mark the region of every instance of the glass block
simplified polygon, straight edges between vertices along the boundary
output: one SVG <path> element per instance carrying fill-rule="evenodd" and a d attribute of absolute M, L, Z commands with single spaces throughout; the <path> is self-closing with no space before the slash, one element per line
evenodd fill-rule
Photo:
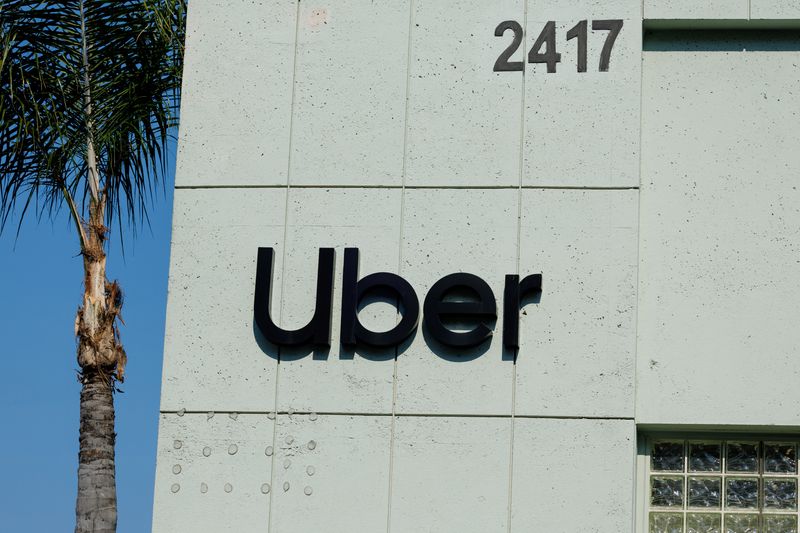
<path fill-rule="evenodd" d="M 653 446 L 651 453 L 651 470 L 656 471 L 673 471 L 682 472 L 684 468 L 684 451 L 683 442 L 656 442 Z"/>
<path fill-rule="evenodd" d="M 764 466 L 765 472 L 774 473 L 797 473 L 797 463 L 796 450 L 794 444 L 780 443 L 765 443 L 764 448 Z"/>
<path fill-rule="evenodd" d="M 687 533 L 721 533 L 721 515 L 717 514 L 703 513 L 688 513 L 687 518 Z"/>
<path fill-rule="evenodd" d="M 778 478 L 765 478 L 763 482 L 764 489 L 764 505 L 765 509 L 770 509 L 793 510 L 797 508 L 797 481 L 794 479 Z"/>
<path fill-rule="evenodd" d="M 726 478 L 726 508 L 743 509 L 756 509 L 758 506 L 758 478 Z"/>
<path fill-rule="evenodd" d="M 689 470 L 696 472 L 719 472 L 721 469 L 721 444 L 699 443 L 689 443 Z"/>
<path fill-rule="evenodd" d="M 792 515 L 764 515 L 764 524 L 763 533 L 797 533 L 797 517 Z"/>
<path fill-rule="evenodd" d="M 758 468 L 758 443 L 729 442 L 727 445 L 727 461 L 726 468 L 728 472 L 757 472 Z"/>
<path fill-rule="evenodd" d="M 682 477 L 671 477 L 653 476 L 651 480 L 651 505 L 658 507 L 669 507 L 682 506 L 683 502 L 684 481 Z"/>
<path fill-rule="evenodd" d="M 650 521 L 649 533 L 683 533 L 683 516 L 679 513 L 650 513 Z"/>
<path fill-rule="evenodd" d="M 725 533 L 758 533 L 759 516 L 756 514 L 725 514 Z"/>
<path fill-rule="evenodd" d="M 719 508 L 721 501 L 721 478 L 695 477 L 690 477 L 688 481 L 688 503 L 690 507 Z"/>

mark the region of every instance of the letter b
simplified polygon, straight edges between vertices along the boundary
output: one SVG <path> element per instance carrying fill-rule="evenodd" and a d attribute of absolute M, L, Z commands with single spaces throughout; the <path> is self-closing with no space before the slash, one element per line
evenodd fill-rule
<path fill-rule="evenodd" d="M 359 253 L 357 248 L 347 248 L 345 252 L 342 294 L 341 341 L 344 346 L 354 346 L 360 341 L 376 347 L 387 347 L 397 345 L 413 333 L 417 326 L 419 318 L 419 303 L 416 293 L 408 282 L 398 275 L 384 272 L 371 274 L 358 281 L 358 271 Z M 358 319 L 358 304 L 368 292 L 388 288 L 399 300 L 399 306 L 404 309 L 401 321 L 391 330 L 384 332 L 374 332 L 365 328 Z"/>

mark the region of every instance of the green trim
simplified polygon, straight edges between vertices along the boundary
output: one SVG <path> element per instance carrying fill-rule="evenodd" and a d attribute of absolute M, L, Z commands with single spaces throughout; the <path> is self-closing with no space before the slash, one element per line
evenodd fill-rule
<path fill-rule="evenodd" d="M 637 430 L 639 436 L 651 439 L 670 438 L 700 439 L 709 438 L 716 440 L 735 439 L 750 435 L 754 439 L 765 437 L 780 439 L 800 440 L 800 426 L 759 426 L 737 425 L 699 425 L 695 424 L 687 425 L 665 424 L 637 424 Z"/>

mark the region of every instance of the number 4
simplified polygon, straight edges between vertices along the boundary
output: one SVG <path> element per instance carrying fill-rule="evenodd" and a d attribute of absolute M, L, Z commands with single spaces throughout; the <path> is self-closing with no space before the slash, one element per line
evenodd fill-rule
<path fill-rule="evenodd" d="M 555 73 L 557 64 L 561 61 L 561 54 L 556 51 L 556 27 L 554 21 L 549 21 L 544 28 L 531 49 L 528 56 L 528 62 L 533 64 L 538 63 L 547 63 L 547 73 Z M 544 44 L 548 50 L 544 53 L 539 52 Z"/>

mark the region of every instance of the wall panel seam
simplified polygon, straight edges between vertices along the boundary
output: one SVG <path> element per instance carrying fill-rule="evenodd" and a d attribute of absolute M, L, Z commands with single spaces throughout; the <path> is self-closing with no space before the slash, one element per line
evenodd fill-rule
<path fill-rule="evenodd" d="M 489 413 L 485 414 L 463 413 L 403 413 L 381 412 L 353 412 L 331 411 L 292 411 L 290 416 L 301 416 L 313 414 L 320 416 L 355 417 L 355 416 L 378 417 L 414 418 L 465 418 L 510 419 L 511 414 L 495 414 Z M 541 419 L 564 420 L 599 420 L 634 421 L 634 417 L 613 416 L 552 415 L 548 414 L 536 415 L 515 414 L 514 419 Z M 263 416 L 275 413 L 276 417 L 284 415 L 289 416 L 289 411 L 216 410 L 215 410 L 215 414 L 223 415 L 228 414 Z M 185 410 L 183 415 L 206 415 L 208 410 Z M 178 414 L 176 410 L 162 410 L 158 412 L 162 415 Z"/>
<path fill-rule="evenodd" d="M 294 52 L 293 57 L 290 114 L 286 183 L 285 188 L 284 221 L 282 249 L 281 278 L 281 290 L 278 320 L 282 320 L 286 273 L 286 256 L 289 215 L 289 199 L 291 184 L 291 177 L 293 130 L 296 100 L 296 84 L 299 41 L 300 11 L 300 0 L 296 0 L 295 12 Z M 281 349 L 279 348 L 275 370 L 274 411 L 278 411 L 279 385 L 281 370 L 280 362 L 281 358 Z M 268 533 L 272 532 L 273 516 L 273 505 L 275 491 L 271 489 L 269 501 Z M 274 487 L 275 462 L 277 454 L 273 452 L 270 461 L 270 487 Z M 274 422 L 272 448 L 276 451 L 276 446 L 279 420 L 276 415 Z"/>
<path fill-rule="evenodd" d="M 640 82 L 639 89 L 639 110 L 640 118 L 638 140 L 639 172 L 636 205 L 637 209 L 636 240 L 635 290 L 636 292 L 634 300 L 636 306 L 633 343 L 633 400 L 634 429 L 633 433 L 634 443 L 632 499 L 631 506 L 632 531 L 637 531 L 637 485 L 636 481 L 637 465 L 636 455 L 637 447 L 637 436 L 635 421 L 638 399 L 638 348 L 639 312 L 640 308 L 639 301 L 640 260 L 641 256 L 641 188 L 643 180 L 643 134 L 644 112 L 644 48 L 643 44 L 644 36 L 642 32 L 642 42 L 639 53 Z M 643 0 L 640 14 L 643 22 L 645 16 Z"/>
<path fill-rule="evenodd" d="M 367 184 L 361 185 L 319 185 L 297 184 L 290 187 L 297 189 L 373 189 L 426 190 L 446 190 L 450 189 L 457 190 L 539 190 L 581 190 L 618 191 L 639 190 L 640 186 L 570 186 L 548 185 L 371 185 Z M 289 185 L 261 185 L 257 186 L 249 185 L 208 185 L 206 186 L 175 186 L 176 190 L 237 189 L 287 189 Z"/>
<path fill-rule="evenodd" d="M 521 78 L 520 129 L 518 156 L 517 216 L 516 269 L 516 275 L 520 274 L 522 218 L 522 196 L 524 172 L 525 121 L 526 99 L 526 77 L 524 67 Z M 511 414 L 510 421 L 508 473 L 507 514 L 507 532 L 511 533 L 512 529 L 513 503 L 513 483 L 515 424 L 516 404 L 517 359 L 517 351 L 515 349 L 511 377 Z M 528 0 L 522 0 L 523 16 L 523 42 L 522 51 L 527 50 Z"/>
<path fill-rule="evenodd" d="M 405 203 L 405 196 L 409 126 L 410 88 L 412 56 L 413 48 L 413 27 L 415 0 L 409 0 L 408 15 L 405 85 L 405 92 L 403 132 L 403 154 L 400 189 L 400 210 L 398 240 L 398 257 L 397 272 L 400 273 L 402 266 L 403 250 Z M 399 347 L 395 347 L 395 355 L 393 363 L 392 392 L 392 409 L 390 425 L 389 460 L 386 532 L 391 533 L 391 521 L 393 498 L 394 466 L 394 458 L 396 423 L 396 412 Z"/>
<path fill-rule="evenodd" d="M 639 143 L 638 147 L 639 155 L 639 186 L 636 204 L 637 212 L 636 239 L 635 289 L 636 293 L 634 301 L 636 306 L 635 316 L 633 345 L 633 411 L 635 420 L 638 402 L 638 362 L 639 356 L 638 352 L 639 344 L 638 337 L 640 313 L 640 304 L 639 300 L 640 290 L 639 284 L 640 276 L 641 252 L 641 188 L 643 180 L 643 165 L 644 161 L 643 152 L 644 95 L 644 65 L 645 57 L 642 45 L 640 53 L 640 100 L 639 111 L 640 115 L 639 132 Z M 633 489 L 634 493 L 632 515 L 634 522 L 634 532 L 636 528 L 636 484 L 634 483 Z M 644 11 L 641 12 L 642 18 L 644 18 Z"/>

